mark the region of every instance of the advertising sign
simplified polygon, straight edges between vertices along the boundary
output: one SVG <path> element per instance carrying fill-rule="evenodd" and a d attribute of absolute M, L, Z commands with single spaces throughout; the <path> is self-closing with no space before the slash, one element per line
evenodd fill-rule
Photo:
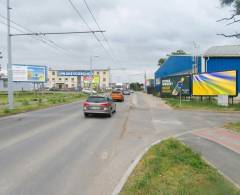
<path fill-rule="evenodd" d="M 216 96 L 221 95 L 236 96 L 237 94 L 237 72 L 235 71 L 226 71 L 222 72 L 206 73 L 197 75 L 193 75 L 193 95 L 198 96 Z"/>
<path fill-rule="evenodd" d="M 182 75 L 180 76 L 174 76 L 170 77 L 162 78 L 161 83 L 161 95 L 164 96 L 178 96 L 182 90 L 182 96 L 190 96 L 191 94 L 191 76 L 189 75 Z"/>
<path fill-rule="evenodd" d="M 100 76 L 98 75 L 94 75 L 93 77 L 92 84 L 96 84 L 96 85 L 100 83 Z M 91 82 L 92 77 L 90 76 L 85 76 L 84 75 L 83 80 L 85 84 L 90 84 Z"/>
<path fill-rule="evenodd" d="M 67 70 L 59 70 L 58 72 L 58 76 L 89 76 L 91 75 L 91 71 L 89 70 L 73 70 L 75 71 Z"/>
<path fill-rule="evenodd" d="M 46 82 L 47 78 L 47 70 L 46 66 L 27 65 L 22 65 L 14 64 L 13 66 L 12 64 L 13 81 L 18 82 L 28 82 L 41 83 Z"/>

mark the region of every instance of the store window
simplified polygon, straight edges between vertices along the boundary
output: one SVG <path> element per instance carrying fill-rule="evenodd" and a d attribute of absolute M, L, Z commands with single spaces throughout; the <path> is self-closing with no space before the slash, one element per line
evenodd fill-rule
<path fill-rule="evenodd" d="M 68 81 L 68 78 L 65 78 L 66 81 Z"/>
<path fill-rule="evenodd" d="M 106 82 L 106 78 L 103 78 L 103 82 Z"/>

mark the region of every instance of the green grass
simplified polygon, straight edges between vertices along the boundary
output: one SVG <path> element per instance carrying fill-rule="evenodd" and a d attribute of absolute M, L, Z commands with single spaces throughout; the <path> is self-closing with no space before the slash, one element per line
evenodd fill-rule
<path fill-rule="evenodd" d="M 86 96 L 80 93 L 74 92 L 54 92 L 36 93 L 38 94 L 31 92 L 19 92 L 14 94 L 15 107 L 12 111 L 7 108 L 7 95 L 2 93 L 0 95 L 0 117 L 2 116 L 6 116 L 19 113 L 50 107 L 55 105 L 66 104 L 64 103 L 69 103 L 80 100 L 86 98 Z"/>
<path fill-rule="evenodd" d="M 238 133 L 240 133 L 240 122 L 236 122 L 238 123 L 229 123 L 224 126 L 225 128 L 229 129 Z"/>
<path fill-rule="evenodd" d="M 164 141 L 157 145 L 152 147 L 144 156 L 137 166 L 128 180 L 120 194 L 121 195 L 209 195 L 235 195 L 240 194 L 240 191 L 218 173 L 215 169 L 211 167 L 202 160 L 199 154 L 195 153 L 180 142 L 174 139 L 170 139 L 165 141 Z"/>
<path fill-rule="evenodd" d="M 229 107 L 226 107 L 217 105 L 216 101 L 213 100 L 210 102 L 207 100 L 202 101 L 198 100 L 182 100 L 182 104 L 180 108 L 179 99 L 169 98 L 163 98 L 163 99 L 166 103 L 167 104 L 174 108 L 179 109 L 198 109 L 207 110 L 224 111 L 240 111 L 240 104 L 229 105 Z"/>

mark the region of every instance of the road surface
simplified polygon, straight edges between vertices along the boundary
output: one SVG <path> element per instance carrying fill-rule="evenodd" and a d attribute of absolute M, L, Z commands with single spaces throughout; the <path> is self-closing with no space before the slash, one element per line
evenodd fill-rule
<path fill-rule="evenodd" d="M 126 98 L 126 102 L 117 104 L 117 113 L 111 118 L 84 118 L 82 112 L 82 103 L 80 102 L 22 114 L 0 119 L 0 195 L 93 195 L 106 195 L 110 194 L 134 159 L 141 153 L 144 148 L 158 139 L 167 137 L 197 129 L 216 127 L 221 126 L 227 122 L 233 122 L 239 120 L 240 114 L 202 112 L 186 111 L 176 111 L 169 108 L 157 98 L 139 93 L 136 93 Z"/>

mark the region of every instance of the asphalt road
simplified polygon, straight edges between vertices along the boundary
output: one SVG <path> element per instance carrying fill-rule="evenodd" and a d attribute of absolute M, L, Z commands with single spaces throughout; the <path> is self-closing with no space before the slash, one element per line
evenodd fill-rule
<path fill-rule="evenodd" d="M 240 114 L 202 112 L 180 111 L 173 111 L 159 101 L 161 99 L 137 93 L 127 97 L 125 103 L 117 103 L 117 113 L 111 118 L 96 117 L 84 119 L 82 112 L 82 103 L 80 102 L 39 111 L 36 111 L 0 119 L 0 195 L 93 195 L 106 195 L 111 194 L 113 190 L 131 163 L 141 152 L 144 148 L 158 139 L 167 137 L 197 129 L 220 126 L 227 122 L 239 120 Z"/>

